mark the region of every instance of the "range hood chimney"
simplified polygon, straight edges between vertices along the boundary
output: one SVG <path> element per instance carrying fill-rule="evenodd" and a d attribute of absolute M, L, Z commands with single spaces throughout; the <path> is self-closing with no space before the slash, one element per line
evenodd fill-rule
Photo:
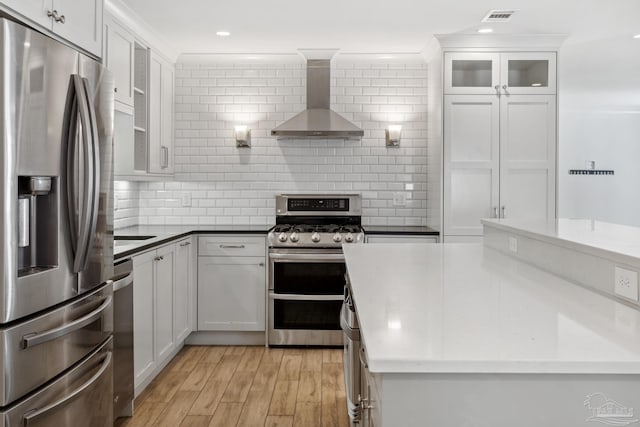
<path fill-rule="evenodd" d="M 363 130 L 330 109 L 330 68 L 331 58 L 336 50 L 306 50 L 301 52 L 307 61 L 307 109 L 281 124 L 271 131 L 272 136 L 287 138 L 358 138 L 364 135 Z"/>

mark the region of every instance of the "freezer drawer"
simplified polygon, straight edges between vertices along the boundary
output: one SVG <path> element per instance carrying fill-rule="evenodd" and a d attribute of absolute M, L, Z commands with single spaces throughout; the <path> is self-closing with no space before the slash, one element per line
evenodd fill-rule
<path fill-rule="evenodd" d="M 55 426 L 59 427 L 76 426 L 80 425 L 90 427 L 113 427 L 112 406 L 113 378 L 112 363 L 112 339 L 110 339 L 84 359 L 72 369 L 41 390 L 24 400 L 0 412 L 0 427 L 48 427 Z"/>
<path fill-rule="evenodd" d="M 6 406 L 35 389 L 72 366 L 100 346 L 113 332 L 113 296 L 112 283 L 107 284 L 77 300 L 25 321 L 0 329 L 0 406 Z"/>

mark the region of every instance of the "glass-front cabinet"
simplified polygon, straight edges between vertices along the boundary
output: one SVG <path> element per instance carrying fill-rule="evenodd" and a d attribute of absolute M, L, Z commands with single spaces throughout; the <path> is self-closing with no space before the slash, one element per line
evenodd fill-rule
<path fill-rule="evenodd" d="M 445 93 L 450 94 L 485 94 L 498 93 L 500 82 L 499 73 L 500 75 L 500 53 L 452 52 L 445 54 Z"/>
<path fill-rule="evenodd" d="M 445 94 L 496 94 L 500 95 L 521 94 L 556 94 L 556 54 L 552 52 L 509 52 L 495 53 L 473 52 L 447 52 L 445 56 Z"/>

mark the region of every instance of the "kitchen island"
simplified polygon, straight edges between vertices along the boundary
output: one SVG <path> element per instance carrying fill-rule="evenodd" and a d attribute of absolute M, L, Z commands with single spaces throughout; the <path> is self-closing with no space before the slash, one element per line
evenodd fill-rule
<path fill-rule="evenodd" d="M 363 394 L 368 403 L 364 415 L 377 426 L 561 426 L 565 427 L 593 425 L 592 421 L 610 421 L 625 425 L 639 421 L 631 409 L 640 407 L 640 311 L 480 244 L 373 244 L 345 247 L 344 251 L 362 338 L 365 387 Z"/>

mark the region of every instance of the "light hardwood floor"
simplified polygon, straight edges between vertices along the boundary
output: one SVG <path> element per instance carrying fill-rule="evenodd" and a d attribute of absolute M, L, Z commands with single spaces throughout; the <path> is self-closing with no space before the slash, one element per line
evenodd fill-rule
<path fill-rule="evenodd" d="M 134 417 L 118 420 L 116 427 L 161 426 L 203 427 L 208 426 L 281 426 L 328 427 L 349 425 L 343 377 L 342 349 L 278 349 L 259 347 L 229 346 L 186 346 L 181 351 L 136 400 Z"/>

